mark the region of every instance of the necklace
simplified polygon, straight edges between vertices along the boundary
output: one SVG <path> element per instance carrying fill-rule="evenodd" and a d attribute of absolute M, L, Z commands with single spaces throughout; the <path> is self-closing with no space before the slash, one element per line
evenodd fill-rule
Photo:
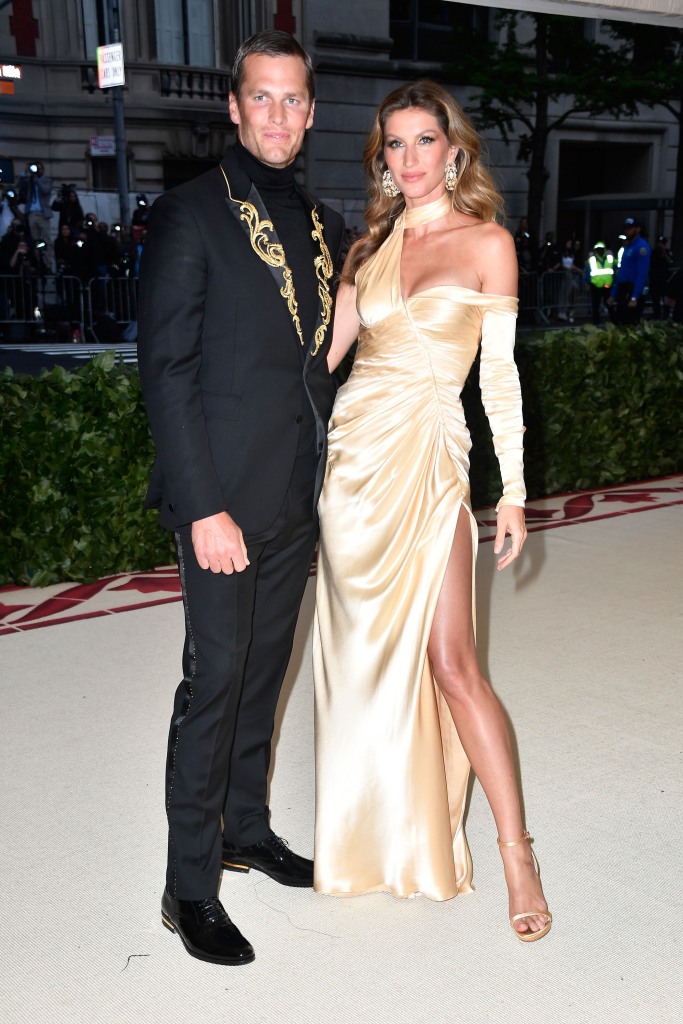
<path fill-rule="evenodd" d="M 452 201 L 449 193 L 445 193 L 434 201 L 424 205 L 415 206 L 405 210 L 404 215 L 404 228 L 411 228 L 421 226 L 438 219 L 446 215 L 452 211 Z"/>

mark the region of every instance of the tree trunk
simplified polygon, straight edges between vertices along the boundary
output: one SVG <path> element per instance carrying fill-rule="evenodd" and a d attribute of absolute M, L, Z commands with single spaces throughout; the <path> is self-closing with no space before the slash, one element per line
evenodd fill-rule
<path fill-rule="evenodd" d="M 536 29 L 536 71 L 539 83 L 536 95 L 535 126 L 530 139 L 531 157 L 528 175 L 528 193 L 527 212 L 530 233 L 535 246 L 540 245 L 540 234 L 545 187 L 548 176 L 545 165 L 545 158 L 548 134 L 548 98 L 546 86 L 548 63 L 548 20 L 546 15 L 535 15 Z"/>
<path fill-rule="evenodd" d="M 683 258 L 683 86 L 679 100 L 679 113 L 678 117 L 679 129 L 679 140 L 677 152 L 677 163 L 676 170 L 672 232 L 670 247 L 678 264 Z"/>

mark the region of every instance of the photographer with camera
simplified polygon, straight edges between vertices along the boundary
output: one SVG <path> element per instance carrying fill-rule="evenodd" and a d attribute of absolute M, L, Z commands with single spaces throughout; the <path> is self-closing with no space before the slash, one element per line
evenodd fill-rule
<path fill-rule="evenodd" d="M 54 249 L 56 265 L 56 273 L 58 277 L 71 276 L 78 276 L 80 265 L 77 243 L 68 223 L 64 222 L 60 227 L 59 233 L 54 244 Z"/>
<path fill-rule="evenodd" d="M 46 268 L 41 258 L 32 247 L 23 222 L 17 218 L 12 224 L 0 243 L 0 270 L 2 274 L 12 275 L 20 279 L 17 283 L 8 283 L 7 304 L 12 307 L 15 320 L 28 321 L 32 320 L 37 302 L 36 278 L 45 273 Z"/>
<path fill-rule="evenodd" d="M 8 230 L 0 243 L 0 271 L 4 274 L 20 275 L 24 276 L 39 272 L 39 262 L 33 250 L 23 221 L 17 218 L 12 221 Z"/>
<path fill-rule="evenodd" d="M 48 270 L 52 268 L 53 252 L 50 227 L 50 221 L 53 216 L 50 199 L 53 187 L 51 179 L 45 176 L 43 163 L 39 160 L 28 162 L 25 172 L 19 180 L 18 185 L 19 201 L 23 203 L 32 239 L 35 243 L 44 242 L 43 258 Z"/>
<path fill-rule="evenodd" d="M 23 215 L 19 208 L 19 202 L 17 191 L 11 187 L 7 187 L 0 191 L 0 239 L 4 237 L 14 220 L 23 220 Z"/>
<path fill-rule="evenodd" d="M 111 276 L 119 278 L 124 277 L 130 277 L 133 272 L 133 262 L 131 258 L 132 245 L 129 232 L 118 223 L 114 223 L 111 227 L 110 236 L 115 254 L 115 258 L 110 268 L 110 272 Z"/>
<path fill-rule="evenodd" d="M 82 227 L 85 216 L 84 212 L 73 184 L 62 183 L 57 196 L 51 207 L 53 211 L 59 213 L 59 233 L 64 223 L 68 226 L 75 241 Z"/>

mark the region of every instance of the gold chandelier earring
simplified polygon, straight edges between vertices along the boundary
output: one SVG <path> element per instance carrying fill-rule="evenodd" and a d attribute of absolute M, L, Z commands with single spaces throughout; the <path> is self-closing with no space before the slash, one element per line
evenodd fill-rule
<path fill-rule="evenodd" d="M 445 186 L 447 191 L 451 192 L 455 190 L 457 183 L 457 168 L 454 162 L 450 161 L 445 165 Z"/>
<path fill-rule="evenodd" d="M 394 198 L 400 194 L 400 190 L 396 185 L 388 168 L 384 173 L 382 179 L 382 187 L 387 197 Z"/>

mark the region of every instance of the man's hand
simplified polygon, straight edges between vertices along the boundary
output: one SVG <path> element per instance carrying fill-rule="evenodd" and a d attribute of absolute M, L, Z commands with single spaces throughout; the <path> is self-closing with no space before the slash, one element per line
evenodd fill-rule
<path fill-rule="evenodd" d="M 191 533 L 195 554 L 200 568 L 217 573 L 231 574 L 235 571 L 240 573 L 250 564 L 241 530 L 227 512 L 222 512 L 194 522 Z"/>

